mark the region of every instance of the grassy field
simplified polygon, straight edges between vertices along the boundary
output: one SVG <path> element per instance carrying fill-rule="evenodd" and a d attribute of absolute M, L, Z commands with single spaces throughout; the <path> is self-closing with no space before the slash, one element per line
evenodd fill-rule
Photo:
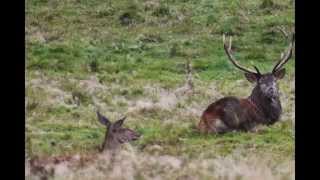
<path fill-rule="evenodd" d="M 107 177 L 111 179 L 288 179 L 294 178 L 294 114 L 295 86 L 294 57 L 286 66 L 287 73 L 285 79 L 279 82 L 282 104 L 284 111 L 280 122 L 266 129 L 261 133 L 230 133 L 223 135 L 201 135 L 195 129 L 202 111 L 212 102 L 224 96 L 230 95 L 245 97 L 249 95 L 253 85 L 246 81 L 243 74 L 236 69 L 227 59 L 222 47 L 222 32 L 233 36 L 233 42 L 237 59 L 247 66 L 256 65 L 264 72 L 270 71 L 284 49 L 288 45 L 288 41 L 276 28 L 281 25 L 287 29 L 294 26 L 294 8 L 292 1 L 268 0 L 148 0 L 122 0 L 118 1 L 104 0 L 87 1 L 81 0 L 27 0 L 26 5 L 26 121 L 26 161 L 35 156 L 50 156 L 95 153 L 104 138 L 105 129 L 97 120 L 95 112 L 98 106 L 107 117 L 114 121 L 125 115 L 127 116 L 126 126 L 135 129 L 143 135 L 139 141 L 125 145 L 120 152 L 119 163 L 109 170 L 102 169 L 104 160 L 87 168 L 68 171 L 61 177 L 58 176 L 54 179 L 103 179 Z M 183 94 L 178 91 L 186 84 L 186 61 L 191 61 L 194 90 L 194 94 Z M 26 177 L 30 179 L 35 177 L 27 172 Z M 126 173 L 118 173 L 123 168 L 127 169 Z"/>

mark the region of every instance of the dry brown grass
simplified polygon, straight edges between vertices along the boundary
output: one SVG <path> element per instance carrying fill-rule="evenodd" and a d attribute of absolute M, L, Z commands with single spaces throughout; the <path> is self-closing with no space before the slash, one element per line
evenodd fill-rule
<path fill-rule="evenodd" d="M 67 180 L 84 179 L 113 179 L 117 180 L 146 179 L 198 179 L 221 179 L 234 180 L 238 179 L 261 180 L 294 179 L 294 160 L 288 160 L 278 164 L 273 163 L 271 158 L 266 154 L 247 156 L 243 156 L 240 152 L 235 152 L 228 156 L 215 158 L 204 159 L 200 157 L 198 158 L 187 159 L 181 155 L 180 157 L 167 155 L 151 155 L 139 152 L 129 145 L 118 153 L 113 159 L 109 154 L 100 154 L 95 158 L 93 163 L 89 163 L 82 167 L 70 166 L 70 162 L 63 162 L 55 165 L 53 164 L 46 164 L 47 170 L 54 169 L 54 174 L 52 179 L 63 179 Z M 30 170 L 28 166 L 26 169 L 27 174 L 26 175 L 27 179 L 32 179 L 36 177 L 36 175 L 30 175 Z"/>

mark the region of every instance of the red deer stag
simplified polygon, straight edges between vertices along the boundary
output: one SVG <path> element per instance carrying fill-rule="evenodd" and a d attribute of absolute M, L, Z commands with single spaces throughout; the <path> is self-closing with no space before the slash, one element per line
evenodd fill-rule
<path fill-rule="evenodd" d="M 202 115 L 197 128 L 203 133 L 223 133 L 233 131 L 255 131 L 256 126 L 260 124 L 265 125 L 271 125 L 278 121 L 282 112 L 282 111 L 277 84 L 277 80 L 282 79 L 285 74 L 285 69 L 281 67 L 292 57 L 295 37 L 294 32 L 289 47 L 285 54 L 281 54 L 281 57 L 274 67 L 271 73 L 261 74 L 257 67 L 254 66 L 255 71 L 245 68 L 239 64 L 231 53 L 232 39 L 229 39 L 229 44 L 226 44 L 224 34 L 223 39 L 224 49 L 229 59 L 235 67 L 243 71 L 245 76 L 248 81 L 256 84 L 250 96 L 246 98 L 228 97 L 224 97 L 209 105 Z"/>

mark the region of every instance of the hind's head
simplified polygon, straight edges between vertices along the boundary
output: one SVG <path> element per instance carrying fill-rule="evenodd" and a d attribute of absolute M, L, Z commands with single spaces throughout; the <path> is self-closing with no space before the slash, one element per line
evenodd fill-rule
<path fill-rule="evenodd" d="M 97 111 L 97 114 L 99 122 L 106 126 L 106 133 L 103 144 L 102 149 L 102 151 L 110 149 L 114 149 L 118 148 L 121 144 L 132 141 L 137 140 L 140 136 L 140 134 L 128 128 L 124 128 L 123 125 L 126 118 L 127 117 L 124 117 L 118 120 L 113 123 L 107 118 L 101 114 L 99 113 L 101 112 Z"/>

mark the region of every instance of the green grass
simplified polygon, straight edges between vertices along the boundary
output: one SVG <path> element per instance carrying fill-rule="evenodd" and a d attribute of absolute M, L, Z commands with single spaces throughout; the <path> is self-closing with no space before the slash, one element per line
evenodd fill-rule
<path fill-rule="evenodd" d="M 159 153 L 177 156 L 183 155 L 189 158 L 197 157 L 200 154 L 208 158 L 228 155 L 236 149 L 246 149 L 255 153 L 272 153 L 276 157 L 288 157 L 292 156 L 294 148 L 292 126 L 289 122 L 279 123 L 271 127 L 266 128 L 265 132 L 259 133 L 247 133 L 239 132 L 229 133 L 222 135 L 206 135 L 200 134 L 194 129 L 194 125 L 189 123 L 179 126 L 175 123 L 166 123 L 164 124 L 159 121 L 153 120 L 152 122 L 136 123 L 131 126 L 144 136 L 140 140 L 133 143 L 132 144 L 142 151 L 153 154 L 146 147 L 154 145 L 159 145 L 164 149 Z M 94 151 L 101 143 L 104 137 L 105 129 L 103 126 L 89 125 L 78 126 L 74 124 L 56 124 L 40 122 L 35 126 L 40 129 L 43 133 L 28 132 L 28 136 L 32 139 L 33 153 L 39 155 L 50 155 L 68 154 L 78 152 Z"/>
<path fill-rule="evenodd" d="M 269 127 L 261 134 L 239 132 L 222 135 L 202 135 L 194 130 L 201 113 L 207 105 L 222 95 L 248 96 L 253 86 L 245 81 L 243 74 L 228 61 L 222 46 L 222 32 L 233 36 L 233 43 L 235 50 L 235 57 L 243 64 L 249 67 L 255 65 L 263 72 L 270 71 L 288 44 L 280 32 L 272 30 L 278 26 L 284 26 L 288 28 L 294 26 L 294 8 L 290 1 L 273 0 L 272 2 L 253 0 L 244 1 L 188 0 L 180 1 L 174 0 L 146 1 L 140 0 L 106 1 L 102 0 L 90 1 L 76 0 L 64 1 L 28 0 L 26 4 L 26 35 L 27 69 L 26 79 L 27 139 L 26 143 L 28 155 L 50 156 L 83 152 L 95 152 L 102 142 L 105 128 L 98 123 L 95 113 L 96 100 L 108 118 L 114 120 L 127 113 L 128 119 L 125 125 L 136 130 L 143 135 L 141 139 L 131 144 L 140 152 L 150 154 L 159 153 L 163 155 L 183 156 L 188 159 L 226 156 L 240 149 L 253 154 L 271 154 L 276 161 L 287 158 L 293 159 L 294 143 L 292 118 L 294 102 L 294 88 L 292 82 L 294 78 L 294 57 L 286 66 L 287 73 L 284 80 L 280 82 L 284 111 L 283 121 Z M 188 58 L 192 63 L 196 95 L 174 99 L 172 93 L 185 83 L 185 63 Z M 149 108 L 139 105 L 139 101 L 151 104 Z M 161 146 L 160 150 L 152 150 L 153 145 Z M 81 105 L 76 105 L 74 97 L 79 99 Z"/>

